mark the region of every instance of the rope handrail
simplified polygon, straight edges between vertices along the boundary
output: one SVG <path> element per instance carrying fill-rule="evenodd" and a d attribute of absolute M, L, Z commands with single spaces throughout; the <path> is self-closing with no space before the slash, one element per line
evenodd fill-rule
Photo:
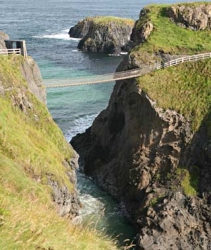
<path fill-rule="evenodd" d="M 44 80 L 46 89 L 47 88 L 52 88 L 67 87 L 85 85 L 91 84 L 102 83 L 113 81 L 128 79 L 129 79 L 141 76 L 143 74 L 141 69 L 137 68 L 135 69 L 120 72 L 110 73 L 98 75 L 90 76 L 79 77 L 70 79 L 46 79 Z M 208 53 L 198 54 L 190 56 L 187 56 L 171 60 L 167 62 L 157 64 L 152 67 L 152 70 L 160 69 L 177 65 L 181 63 L 195 61 L 204 59 L 211 58 L 211 52 Z M 55 82 L 61 82 L 59 83 L 53 83 Z"/>

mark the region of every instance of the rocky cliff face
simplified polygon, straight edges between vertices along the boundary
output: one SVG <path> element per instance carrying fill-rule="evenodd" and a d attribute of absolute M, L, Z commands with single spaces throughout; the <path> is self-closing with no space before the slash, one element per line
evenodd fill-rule
<path fill-rule="evenodd" d="M 71 27 L 68 33 L 70 37 L 77 38 L 82 38 L 87 35 L 88 32 L 90 27 L 93 23 L 93 17 L 88 17 L 84 19 L 83 20 L 78 22 L 75 26 Z"/>
<path fill-rule="evenodd" d="M 0 31 L 0 49 L 6 49 L 6 48 L 4 40 L 8 40 L 9 38 L 10 37 L 6 34 Z"/>
<path fill-rule="evenodd" d="M 147 94 L 136 86 L 135 82 L 125 81 L 116 83 L 108 108 L 96 118 L 91 128 L 87 130 L 85 134 L 78 135 L 71 142 L 80 155 L 80 161 L 85 173 L 92 176 L 98 184 L 117 199 L 122 205 L 123 210 L 138 229 L 137 241 L 140 249 L 197 249 L 209 249 L 211 245 L 211 234 L 210 219 L 211 212 L 210 203 L 210 180 L 211 176 L 210 141 L 207 130 L 206 124 L 194 135 L 192 131 L 190 122 L 184 116 L 173 110 L 164 110 L 156 106 L 155 101 L 150 100 Z M 192 167 L 197 165 L 197 173 L 200 177 L 200 197 L 190 198 L 184 194 L 181 181 L 187 173 L 179 170 L 180 166 Z"/>
<path fill-rule="evenodd" d="M 207 3 L 208 4 L 202 4 L 192 7 L 194 6 L 188 5 L 177 5 L 173 6 L 168 9 L 167 14 L 171 19 L 179 25 L 185 28 L 188 28 L 194 30 L 200 30 L 211 29 L 211 5 Z"/>
<path fill-rule="evenodd" d="M 147 41 L 148 38 L 153 30 L 154 27 L 152 22 L 151 22 L 149 18 L 147 18 L 147 14 L 149 11 L 149 10 L 145 8 L 146 9 L 141 10 L 139 18 L 135 23 L 131 36 L 131 40 L 134 44 L 134 45 L 142 43 L 146 41 Z M 142 21 L 140 22 L 139 20 L 140 20 Z"/>
<path fill-rule="evenodd" d="M 34 60 L 30 57 L 27 57 L 23 62 L 21 65 L 21 71 L 23 76 L 27 82 L 30 90 L 37 98 L 39 100 L 44 103 L 46 103 L 46 94 L 44 86 L 42 83 L 42 77 L 38 66 Z"/>
<path fill-rule="evenodd" d="M 85 173 L 93 177 L 96 182 L 119 201 L 126 216 L 128 216 L 137 229 L 137 249 L 145 249 L 149 250 L 160 249 L 211 249 L 211 223 L 210 219 L 211 213 L 210 183 L 211 177 L 211 160 L 210 127 L 211 115 L 210 103 L 205 107 L 208 111 L 201 121 L 201 126 L 194 132 L 191 118 L 174 109 L 159 107 L 159 100 L 150 98 L 150 94 L 141 87 L 136 80 L 124 80 L 116 83 L 108 106 L 95 120 L 92 126 L 83 134 L 77 135 L 71 142 L 80 155 L 80 164 Z M 145 75 L 149 73 L 149 79 L 153 80 L 153 74 L 149 72 L 155 69 L 156 64 L 179 56 L 162 52 L 148 53 L 147 49 L 139 51 L 135 50 L 130 53 L 119 66 L 118 70 L 125 70 L 139 67 Z M 139 35 L 149 21 L 144 19 L 142 26 L 133 31 L 135 43 L 144 42 L 143 36 Z M 163 81 L 168 81 L 164 71 L 158 76 L 154 75 Z M 178 69 L 171 69 L 171 74 L 179 80 Z M 161 98 L 168 98 L 161 92 L 166 90 L 168 86 L 159 89 Z M 186 71 L 194 70 L 194 64 Z M 182 87 L 180 95 L 186 90 Z M 186 82 L 192 83 L 186 78 Z"/>
<path fill-rule="evenodd" d="M 80 22 L 74 27 L 70 30 L 69 35 L 76 37 L 82 37 L 82 38 L 78 45 L 78 48 L 86 52 L 97 52 L 109 54 L 118 54 L 122 51 L 128 51 L 130 43 L 130 37 L 134 23 L 134 21 L 129 19 L 120 18 L 112 17 L 96 17 L 92 18 L 87 18 Z"/>

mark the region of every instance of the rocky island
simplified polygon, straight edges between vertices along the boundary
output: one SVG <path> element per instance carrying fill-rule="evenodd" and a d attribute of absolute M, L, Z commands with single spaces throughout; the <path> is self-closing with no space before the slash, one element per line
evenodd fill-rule
<path fill-rule="evenodd" d="M 97 52 L 109 54 L 119 54 L 120 52 L 124 52 L 129 50 L 131 42 L 130 41 L 130 37 L 134 24 L 134 20 L 130 19 L 113 17 L 105 16 L 106 17 L 99 16 L 95 17 L 88 17 L 81 21 L 70 29 L 69 33 L 70 37 L 78 38 L 82 38 L 78 45 L 78 49 L 87 52 Z"/>
<path fill-rule="evenodd" d="M 118 200 L 126 216 L 130 219 L 137 231 L 136 243 L 138 249 L 154 250 L 163 249 L 211 249 L 211 114 L 211 59 L 185 63 L 172 67 L 154 71 L 156 63 L 163 63 L 174 58 L 207 52 L 211 52 L 211 33 L 210 29 L 211 7 L 210 3 L 197 3 L 187 4 L 183 3 L 178 5 L 153 5 L 145 7 L 140 14 L 140 18 L 135 24 L 131 38 L 135 46 L 129 54 L 118 67 L 118 71 L 136 68 L 140 68 L 144 74 L 136 79 L 118 81 L 115 86 L 107 108 L 99 114 L 92 126 L 84 133 L 77 136 L 70 142 L 80 155 L 80 161 L 81 169 L 90 176 L 105 190 Z"/>

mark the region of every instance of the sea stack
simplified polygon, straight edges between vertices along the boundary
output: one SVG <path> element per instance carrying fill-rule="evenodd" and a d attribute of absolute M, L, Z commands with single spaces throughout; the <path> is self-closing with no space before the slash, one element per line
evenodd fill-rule
<path fill-rule="evenodd" d="M 135 21 L 130 19 L 106 16 L 98 16 L 96 17 L 88 17 L 78 23 L 77 25 L 70 29 L 69 34 L 72 37 L 78 38 L 82 38 L 79 43 L 78 46 L 79 49 L 85 52 L 97 52 L 109 54 L 117 54 L 128 51 L 130 47 L 131 43 L 130 38 Z"/>

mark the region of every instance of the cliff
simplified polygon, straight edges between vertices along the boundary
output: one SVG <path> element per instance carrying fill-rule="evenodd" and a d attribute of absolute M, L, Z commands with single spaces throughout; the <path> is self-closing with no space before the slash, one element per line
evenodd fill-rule
<path fill-rule="evenodd" d="M 78 48 L 86 52 L 99 52 L 109 54 L 118 54 L 122 51 L 128 51 L 130 44 L 130 37 L 134 23 L 134 21 L 130 19 L 119 18 L 115 17 L 90 17 L 85 19 L 80 22 L 74 27 L 69 32 L 70 36 L 78 37 L 82 37 L 78 45 Z"/>
<path fill-rule="evenodd" d="M 120 81 L 116 83 L 108 106 L 95 120 L 92 126 L 84 133 L 76 136 L 71 143 L 80 155 L 80 164 L 85 173 L 93 177 L 96 182 L 119 201 L 125 214 L 132 222 L 137 230 L 137 249 L 211 249 L 211 208 L 210 204 L 211 156 L 211 125 L 211 80 L 210 82 L 211 60 L 184 63 L 173 67 L 154 71 L 156 63 L 164 62 L 183 55 L 207 51 L 211 51 L 209 40 L 210 33 L 209 29 L 197 31 L 177 25 L 167 13 L 172 6 L 166 5 L 159 6 L 153 5 L 143 9 L 133 31 L 133 40 L 136 46 L 120 65 L 117 70 L 124 70 L 139 67 L 144 75 L 137 79 Z M 210 8 L 208 4 L 183 5 L 189 8 Z"/>
<path fill-rule="evenodd" d="M 115 243 L 105 237 L 89 229 L 74 225 L 71 219 L 78 215 L 80 204 L 76 188 L 76 180 L 75 169 L 77 165 L 74 151 L 66 141 L 62 133 L 53 120 L 44 103 L 45 99 L 45 90 L 42 84 L 39 69 L 31 57 L 25 59 L 21 56 L 13 55 L 8 56 L 0 56 L 0 168 L 0 249 L 89 249 L 90 244 L 96 249 L 116 249 Z"/>
<path fill-rule="evenodd" d="M 0 49 L 6 49 L 5 43 L 4 40 L 8 40 L 9 38 L 9 36 L 1 31 L 0 32 Z"/>
<path fill-rule="evenodd" d="M 71 27 L 68 33 L 70 37 L 77 38 L 82 38 L 87 35 L 88 31 L 89 31 L 90 27 L 93 23 L 94 17 L 86 17 L 86 18 L 78 22 L 75 26 Z"/>

